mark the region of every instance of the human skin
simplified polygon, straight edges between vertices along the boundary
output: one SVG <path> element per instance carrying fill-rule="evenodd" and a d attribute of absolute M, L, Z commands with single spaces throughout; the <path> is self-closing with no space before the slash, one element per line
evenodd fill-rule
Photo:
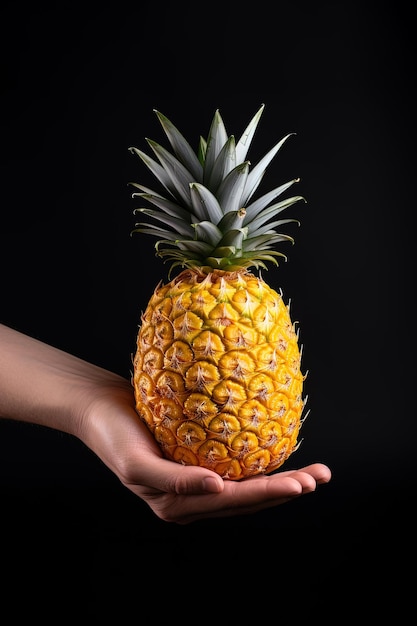
<path fill-rule="evenodd" d="M 133 388 L 129 380 L 0 323 L 0 414 L 2 418 L 37 424 L 67 433 L 81 440 L 118 478 L 124 486 L 146 502 L 156 516 L 164 521 L 185 524 L 206 518 L 225 517 L 250 514 L 279 505 L 316 490 L 317 486 L 329 482 L 332 473 L 325 464 L 315 463 L 298 469 L 257 476 L 241 481 L 228 481 L 206 468 L 179 464 L 164 458 L 158 445 L 147 427 L 142 423 L 135 410 Z"/>

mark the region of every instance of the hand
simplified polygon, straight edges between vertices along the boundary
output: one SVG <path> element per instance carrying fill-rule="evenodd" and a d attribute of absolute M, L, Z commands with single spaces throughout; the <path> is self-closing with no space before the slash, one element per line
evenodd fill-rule
<path fill-rule="evenodd" d="M 105 395 L 101 395 L 92 406 L 88 418 L 83 422 L 88 426 L 82 439 L 118 477 L 122 484 L 147 503 L 157 517 L 165 521 L 185 524 L 209 517 L 222 517 L 254 513 L 261 510 L 283 504 L 301 495 L 315 491 L 317 485 L 327 483 L 331 477 L 330 469 L 324 464 L 316 463 L 300 469 L 284 471 L 268 476 L 262 475 L 239 481 L 224 480 L 214 472 L 201 467 L 182 465 L 163 458 L 160 448 L 147 428 L 140 420 L 133 406 L 133 391 L 128 383 L 125 389 L 117 388 Z"/>
<path fill-rule="evenodd" d="M 205 518 L 248 514 L 279 505 L 303 494 L 314 491 L 318 485 L 330 481 L 331 473 L 327 466 L 317 463 L 300 469 L 253 477 L 240 481 L 228 481 L 206 468 L 182 465 L 164 458 L 160 449 L 147 427 L 140 419 L 135 409 L 133 388 L 129 380 L 68 353 L 29 337 L 0 324 L 0 416 L 22 421 L 28 421 L 69 433 L 84 442 L 120 480 L 122 484 L 147 503 L 157 517 L 165 521 L 185 524 Z"/>

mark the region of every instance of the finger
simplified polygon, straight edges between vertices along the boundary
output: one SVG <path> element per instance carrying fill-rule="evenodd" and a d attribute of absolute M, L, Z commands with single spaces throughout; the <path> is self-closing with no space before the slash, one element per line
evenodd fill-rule
<path fill-rule="evenodd" d="M 155 493 L 168 494 L 174 496 L 189 496 L 207 494 L 217 494 L 223 491 L 225 483 L 221 476 L 214 472 L 205 468 L 198 466 L 188 466 L 177 463 L 164 458 L 157 458 L 151 453 L 144 464 L 143 462 L 140 467 L 140 475 L 131 477 L 130 488 L 138 487 L 142 489 L 142 494 L 151 493 Z"/>
<path fill-rule="evenodd" d="M 330 469 L 325 465 L 320 463 L 316 463 L 297 470 L 291 470 L 268 476 L 253 477 L 245 481 L 225 481 L 225 487 L 222 494 L 202 497 L 205 499 L 188 499 L 182 504 L 179 512 L 180 518 L 175 521 L 181 524 L 185 524 L 209 517 L 221 517 L 250 514 L 265 509 L 281 505 L 301 495 L 313 492 L 319 484 L 323 484 L 329 481 L 331 477 Z M 175 504 L 170 513 L 175 514 Z"/>
<path fill-rule="evenodd" d="M 253 477 L 249 480 L 240 482 L 234 481 L 225 481 L 223 493 L 210 495 L 190 496 L 180 500 L 171 501 L 171 508 L 164 513 L 169 515 L 172 521 L 182 524 L 210 517 L 224 517 L 250 513 L 281 504 L 303 493 L 303 486 L 299 481 L 289 476 Z"/>
<path fill-rule="evenodd" d="M 323 484 L 328 483 L 331 479 L 331 471 L 329 467 L 324 464 L 320 463 L 317 463 L 301 468 L 296 473 L 299 471 L 310 474 L 315 480 L 317 484 Z"/>

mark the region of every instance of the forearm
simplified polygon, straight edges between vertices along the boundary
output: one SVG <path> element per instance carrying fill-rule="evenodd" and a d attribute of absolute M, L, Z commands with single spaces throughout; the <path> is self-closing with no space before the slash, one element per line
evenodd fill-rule
<path fill-rule="evenodd" d="M 63 431 L 80 437 L 84 427 L 83 421 L 88 410 L 86 408 L 97 400 L 101 394 L 105 395 L 114 389 L 127 390 L 128 384 L 126 380 L 115 374 L 42 342 L 0 324 L 0 417 L 35 423 Z"/>

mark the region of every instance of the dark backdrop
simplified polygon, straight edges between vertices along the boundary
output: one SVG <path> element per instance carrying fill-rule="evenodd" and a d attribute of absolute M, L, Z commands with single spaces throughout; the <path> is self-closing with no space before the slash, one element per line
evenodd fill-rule
<path fill-rule="evenodd" d="M 332 483 L 291 504 L 247 517 L 202 522 L 186 528 L 160 522 L 79 442 L 57 432 L 22 424 L 0 423 L 0 488 L 8 578 L 28 598 L 32 613 L 42 615 L 53 596 L 65 607 L 101 617 L 112 606 L 122 610 L 128 600 L 145 606 L 139 583 L 157 563 L 154 589 L 174 585 L 178 590 L 176 615 L 186 598 L 179 582 L 185 576 L 189 589 L 207 590 L 198 578 L 208 573 L 217 597 L 280 578 L 281 603 L 294 585 L 282 582 L 288 574 L 308 607 L 323 615 L 330 588 L 355 615 L 359 601 L 371 612 L 404 605 L 407 583 L 398 570 L 398 561 L 413 555 L 414 439 L 413 371 L 410 248 L 412 110 L 410 17 L 398 5 L 372 12 L 360 3 L 258 3 L 248 8 L 228 1 L 200 6 L 193 2 L 99 5 L 93 10 L 64 1 L 43 6 L 4 2 L 1 9 L 1 194 L 0 255 L 1 263 L 0 320 L 6 324 L 128 377 L 140 313 L 159 279 L 166 279 L 166 267 L 154 255 L 154 240 L 144 235 L 129 236 L 135 221 L 128 181 L 151 182 L 140 160 L 129 153 L 129 145 L 147 150 L 145 136 L 164 142 L 153 107 L 166 114 L 196 147 L 199 135 L 207 133 L 215 109 L 219 108 L 229 133 L 239 135 L 262 103 L 267 104 L 252 148 L 254 161 L 287 132 L 296 133 L 270 167 L 264 185 L 274 185 L 301 176 L 299 190 L 309 201 L 290 210 L 301 222 L 286 263 L 271 269 L 265 279 L 291 299 L 293 316 L 300 324 L 311 414 L 303 427 L 304 441 L 288 466 L 321 461 L 332 467 Z M 378 582 L 378 591 L 370 593 L 369 580 Z M 24 607 L 18 599 L 14 606 L 17 615 Z M 65 576 L 73 567 L 77 577 Z"/>

